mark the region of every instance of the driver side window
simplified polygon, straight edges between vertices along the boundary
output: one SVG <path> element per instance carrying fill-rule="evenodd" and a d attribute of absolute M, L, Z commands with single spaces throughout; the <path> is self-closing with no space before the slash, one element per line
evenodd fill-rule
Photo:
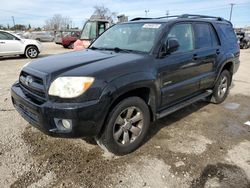
<path fill-rule="evenodd" d="M 167 37 L 167 41 L 170 38 L 174 38 L 178 40 L 180 46 L 179 47 L 177 51 L 174 52 L 186 52 L 194 50 L 194 44 L 193 33 L 193 29 L 191 24 L 178 24 L 174 26 L 173 26 L 170 31 Z"/>

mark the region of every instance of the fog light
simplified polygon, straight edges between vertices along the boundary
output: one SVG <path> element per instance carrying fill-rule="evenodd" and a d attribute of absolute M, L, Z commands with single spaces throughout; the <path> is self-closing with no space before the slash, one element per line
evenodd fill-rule
<path fill-rule="evenodd" d="M 63 119 L 62 122 L 63 127 L 66 129 L 71 129 L 71 124 L 72 126 L 71 120 L 69 120 Z"/>
<path fill-rule="evenodd" d="M 62 119 L 54 118 L 54 121 L 57 128 L 58 129 L 62 131 L 67 131 L 67 132 L 72 130 L 72 120 L 68 119 Z"/>

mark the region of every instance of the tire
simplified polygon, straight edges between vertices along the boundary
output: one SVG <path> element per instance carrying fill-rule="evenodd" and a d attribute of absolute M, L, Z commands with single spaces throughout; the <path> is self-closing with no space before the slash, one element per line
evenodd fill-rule
<path fill-rule="evenodd" d="M 63 45 L 64 48 L 68 48 L 68 45 Z"/>
<path fill-rule="evenodd" d="M 36 38 L 37 41 L 41 42 L 41 39 L 40 38 Z"/>
<path fill-rule="evenodd" d="M 69 46 L 68 47 L 69 49 L 73 49 L 74 47 L 74 42 L 71 42 Z"/>
<path fill-rule="evenodd" d="M 247 49 L 248 47 L 247 43 L 244 43 L 243 48 L 243 49 Z"/>
<path fill-rule="evenodd" d="M 25 51 L 25 56 L 28 58 L 32 58 L 30 59 L 37 58 L 39 54 L 38 48 L 35 46 L 31 46 L 27 47 Z"/>
<path fill-rule="evenodd" d="M 211 98 L 211 102 L 215 104 L 219 104 L 223 102 L 225 100 L 229 93 L 229 88 L 231 84 L 232 76 L 232 75 L 228 70 L 224 70 L 220 75 L 217 81 L 213 90 L 213 93 Z"/>
<path fill-rule="evenodd" d="M 137 97 L 130 97 L 125 99 L 115 106 L 109 115 L 107 120 L 105 129 L 100 137 L 101 138 L 96 138 L 98 145 L 103 149 L 116 155 L 124 155 L 132 152 L 142 145 L 148 130 L 150 122 L 150 114 L 149 109 L 147 105 L 141 98 Z"/>

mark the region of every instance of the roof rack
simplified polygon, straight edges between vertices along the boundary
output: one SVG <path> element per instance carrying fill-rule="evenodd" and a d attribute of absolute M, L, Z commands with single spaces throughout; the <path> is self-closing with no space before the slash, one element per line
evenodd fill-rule
<path fill-rule="evenodd" d="M 130 21 L 144 20 L 155 19 L 163 19 L 170 18 L 185 19 L 198 19 L 202 18 L 207 19 L 211 19 L 219 21 L 225 21 L 231 23 L 231 22 L 221 17 L 210 16 L 204 15 L 188 14 L 183 14 L 181 15 L 176 15 L 168 16 L 153 18 L 144 18 L 138 17 L 131 20 Z"/>

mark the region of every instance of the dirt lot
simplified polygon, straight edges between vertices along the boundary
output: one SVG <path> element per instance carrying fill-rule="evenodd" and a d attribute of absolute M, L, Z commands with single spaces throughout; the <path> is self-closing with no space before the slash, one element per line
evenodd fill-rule
<path fill-rule="evenodd" d="M 196 103 L 154 123 L 145 144 L 135 152 L 123 157 L 116 157 L 103 152 L 91 139 L 59 139 L 46 136 L 24 121 L 12 107 L 10 97 L 10 87 L 17 79 L 22 66 L 30 60 L 17 57 L 0 59 L 0 181 L 1 187 L 158 187 L 225 187 L 250 188 L 250 126 L 244 125 L 250 118 L 250 50 L 243 50 L 241 54 L 241 66 L 234 79 L 230 96 L 222 105 L 215 105 L 202 102 Z M 45 43 L 45 50 L 41 56 L 45 56 L 57 53 L 61 53 L 70 51 L 51 43 Z"/>

